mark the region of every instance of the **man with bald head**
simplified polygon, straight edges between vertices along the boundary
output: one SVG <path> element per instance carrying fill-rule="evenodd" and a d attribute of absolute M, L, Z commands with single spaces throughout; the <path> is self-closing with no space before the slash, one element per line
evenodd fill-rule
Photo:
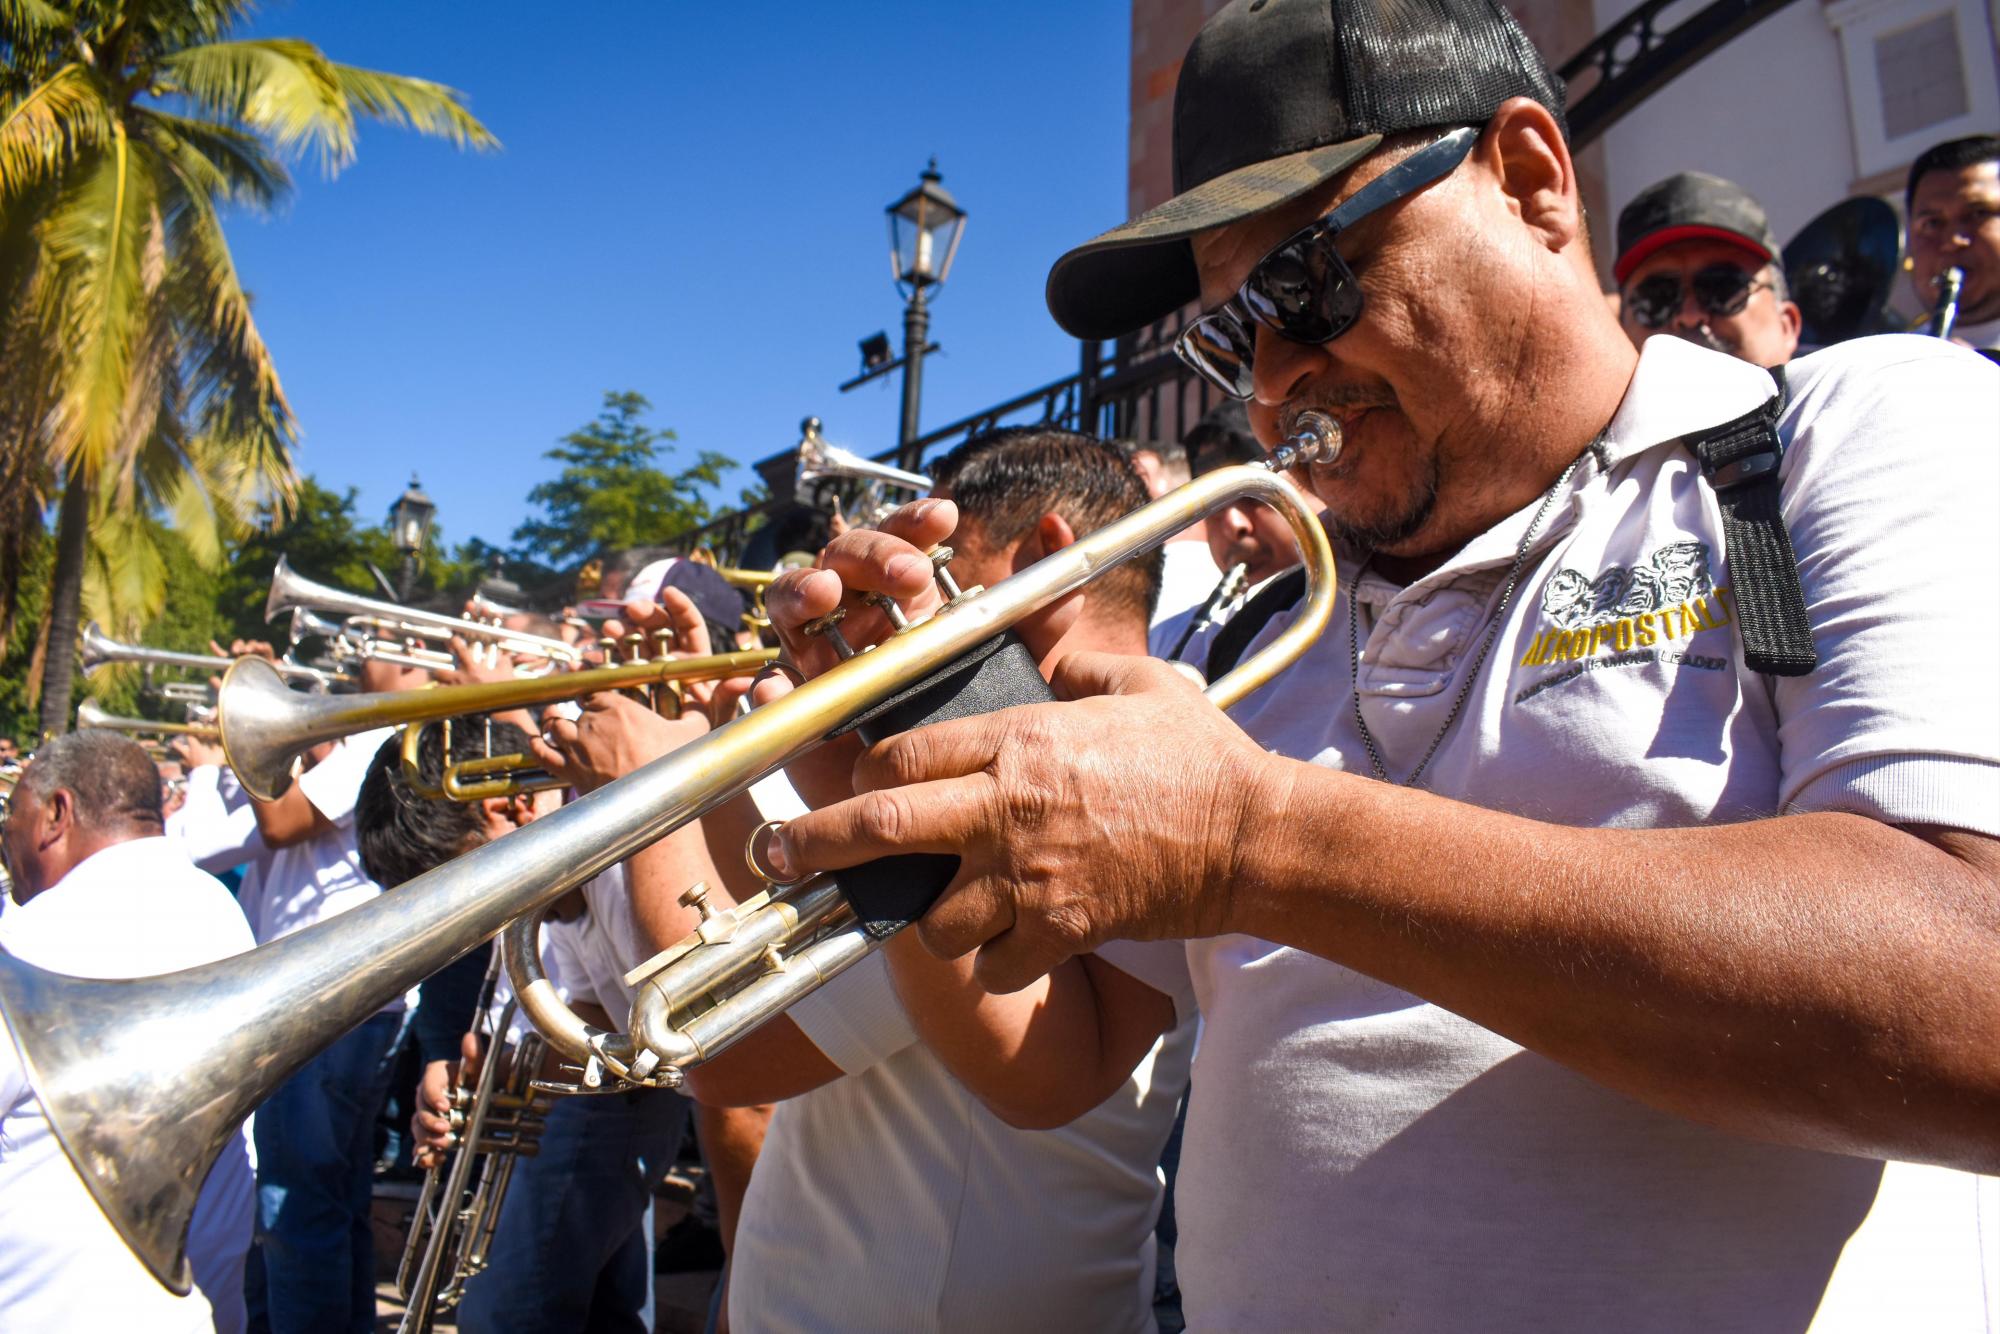
<path fill-rule="evenodd" d="M 20 907 L 0 918 L 0 947 L 40 967 L 78 977 L 146 977 L 207 963 L 252 948 L 252 935 L 239 907 L 217 880 L 196 868 L 163 833 L 159 774 L 140 745 L 108 731 L 80 731 L 41 746 L 16 786 L 2 839 Z M 253 1187 L 241 1137 L 223 1152 L 204 1185 L 187 1244 L 195 1292 L 177 1299 L 152 1279 L 103 1217 L 63 1155 L 11 1045 L 0 1051 L 0 1323 L 11 1329 L 243 1330 L 243 1270 L 251 1231 Z"/>
<path fill-rule="evenodd" d="M 1765 1331 L 1989 1328 L 2000 1208 L 2000 1100 L 2000 694 L 2000 627 L 1983 613 L 1999 563 L 2000 373 L 1968 351 L 1918 337 L 1861 338 L 1789 363 L 1785 399 L 1767 370 L 1676 337 L 1633 345 L 1602 300 L 1559 86 L 1498 0 L 1232 0 L 1204 28 L 1181 65 L 1175 107 L 1176 198 L 1062 256 L 1047 284 L 1052 315 L 1077 337 L 1115 338 L 1194 304 L 1177 350 L 1218 391 L 1240 398 L 1267 447 L 1307 431 L 1318 451 L 1298 478 L 1323 499 L 1340 569 L 1330 624 L 1300 661 L 1223 717 L 1162 663 L 1074 654 L 1055 675 L 1056 702 L 963 719 L 880 741 L 849 767 L 855 794 L 788 822 L 771 857 L 785 879 L 907 851 L 958 856 L 956 879 L 914 929 L 993 993 L 1013 993 L 1113 940 L 1176 940 L 1204 1020 L 1176 1201 L 1188 1325 L 1206 1329 Z M 916 616 L 936 602 L 920 553 L 950 536 L 952 509 L 936 501 L 830 543 L 818 569 L 781 576 L 766 602 L 801 671 L 827 670 L 835 655 L 805 628 L 842 605 L 850 646 L 881 635 L 888 620 L 860 595 L 886 592 Z M 1050 991 L 1023 1032 L 955 1045 L 969 1083 L 1003 1098 L 1017 1066 L 1046 1117 L 1103 1065 L 1101 1035 L 1137 1017 L 1087 990 Z"/>

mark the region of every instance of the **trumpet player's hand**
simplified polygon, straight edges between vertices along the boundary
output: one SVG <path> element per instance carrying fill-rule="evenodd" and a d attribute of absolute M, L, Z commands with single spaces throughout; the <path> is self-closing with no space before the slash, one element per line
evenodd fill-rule
<path fill-rule="evenodd" d="M 468 1032 L 461 1038 L 461 1061 L 432 1061 L 427 1064 L 417 1090 L 412 1118 L 413 1146 L 412 1157 L 415 1165 L 426 1170 L 441 1165 L 446 1155 L 457 1143 L 451 1120 L 451 1092 L 462 1075 L 468 1085 L 477 1079 L 482 1050 L 478 1035 Z"/>
<path fill-rule="evenodd" d="M 626 602 L 623 617 L 606 620 L 604 627 L 606 639 L 615 642 L 633 634 L 645 636 L 642 658 L 655 656 L 656 635 L 663 630 L 669 632 L 669 656 L 676 658 L 707 656 L 715 651 L 704 619 L 689 597 L 678 588 L 662 588 L 659 603 L 641 600 Z M 706 711 L 717 682 L 686 682 L 681 687 L 686 708 Z"/>
<path fill-rule="evenodd" d="M 433 671 L 433 679 L 442 684 L 477 684 L 516 680 L 516 658 L 488 643 L 469 641 L 454 634 L 447 643 L 456 664 L 455 668 Z"/>
<path fill-rule="evenodd" d="M 1145 658 L 1081 652 L 1064 657 L 1051 682 L 1061 700 L 933 725 L 887 739 L 866 750 L 853 769 L 856 797 L 791 820 L 767 854 L 782 875 L 836 869 L 897 852 L 951 853 L 963 859 L 950 888 L 916 927 L 925 946 L 944 959 L 977 952 L 973 975 L 989 992 L 1017 991 L 1068 958 L 1110 939 L 1193 938 L 1229 931 L 1228 892 L 1245 815 L 1277 799 L 1265 794 L 1284 779 L 1265 752 L 1204 699 L 1194 685 L 1165 663 Z"/>
<path fill-rule="evenodd" d="M 168 750 L 177 756 L 188 770 L 204 766 L 221 766 L 227 763 L 225 753 L 219 741 L 206 738 L 183 734 L 170 739 L 167 743 Z"/>
<path fill-rule="evenodd" d="M 219 656 L 236 657 L 253 656 L 260 657 L 275 663 L 278 655 L 270 643 L 257 640 L 234 639 L 228 648 L 224 649 L 218 642 L 211 640 L 210 647 L 212 652 Z"/>
<path fill-rule="evenodd" d="M 531 750 L 546 769 L 582 792 L 592 791 L 701 736 L 709 729 L 705 714 L 691 707 L 678 718 L 666 718 L 644 704 L 618 691 L 601 691 L 583 698 L 579 714 L 573 719 L 557 706 L 543 712 L 541 738 L 530 738 Z"/>
<path fill-rule="evenodd" d="M 876 529 L 853 529 L 838 535 L 821 553 L 815 568 L 783 572 L 766 590 L 765 605 L 784 648 L 784 656 L 805 679 L 825 673 L 841 660 L 826 638 L 804 634 L 804 627 L 840 606 L 848 613 L 838 627 L 843 638 L 856 652 L 887 637 L 894 627 L 880 608 L 864 599 L 868 593 L 893 595 L 911 618 L 927 615 L 941 603 L 927 552 L 950 536 L 957 526 L 957 507 L 947 499 L 926 499 L 898 508 Z M 852 734 L 819 746 L 787 768 L 787 776 L 804 801 L 816 807 L 844 799 L 853 794 L 852 769 L 863 747 Z M 763 674 L 752 692 L 753 706 L 770 702 L 792 688 L 781 674 Z"/>

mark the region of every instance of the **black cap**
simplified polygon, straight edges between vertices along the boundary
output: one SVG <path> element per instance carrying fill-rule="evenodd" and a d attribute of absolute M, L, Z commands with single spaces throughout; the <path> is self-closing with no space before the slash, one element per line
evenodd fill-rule
<path fill-rule="evenodd" d="M 1733 182 L 1701 172 L 1682 172 L 1646 188 L 1620 212 L 1617 229 L 1618 257 L 1614 265 L 1614 278 L 1622 285 L 1639 264 L 1661 248 L 1687 240 L 1710 239 L 1727 241 L 1756 254 L 1767 262 L 1776 258 L 1780 251 L 1761 204 Z"/>
<path fill-rule="evenodd" d="M 1189 239 L 1195 233 L 1245 218 L 1304 195 L 1373 151 L 1383 136 L 1432 127 L 1484 123 L 1506 99 L 1532 97 L 1562 121 L 1564 92 L 1509 14 L 1493 0 L 1233 0 L 1203 27 L 1184 60 L 1174 99 L 1174 198 L 1062 256 L 1049 274 L 1046 299 L 1057 323 L 1076 338 L 1113 337 L 1144 326 L 1197 298 L 1198 281 Z"/>
<path fill-rule="evenodd" d="M 741 626 L 746 604 L 741 593 L 708 564 L 688 559 L 681 559 L 674 562 L 664 578 L 662 588 L 676 588 L 688 597 L 709 625 L 712 640 L 719 634 L 732 637 Z M 729 640 L 721 639 L 714 646 L 716 652 L 728 651 Z"/>

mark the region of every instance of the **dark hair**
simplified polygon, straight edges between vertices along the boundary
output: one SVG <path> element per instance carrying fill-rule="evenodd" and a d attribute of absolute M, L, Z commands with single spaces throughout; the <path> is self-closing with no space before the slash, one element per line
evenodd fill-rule
<path fill-rule="evenodd" d="M 1113 445 L 1081 433 L 1040 426 L 1004 428 L 973 436 L 931 465 L 934 487 L 948 492 L 963 514 L 978 519 L 989 542 L 1001 547 L 1024 537 L 1045 514 L 1057 513 L 1082 537 L 1148 502 L 1148 491 L 1130 461 Z M 1114 605 L 1123 604 L 1148 621 L 1159 594 L 1162 558 L 1158 549 L 1102 577 L 1093 588 Z"/>
<path fill-rule="evenodd" d="M 1906 215 L 1912 204 L 1915 191 L 1922 177 L 1934 171 L 1958 172 L 1966 167 L 1989 161 L 2000 161 L 2000 135 L 1975 135 L 1938 144 L 1924 151 L 1913 162 L 1907 179 L 1905 201 Z"/>
<path fill-rule="evenodd" d="M 1196 475 L 1229 464 L 1259 462 L 1267 458 L 1267 451 L 1256 439 L 1249 423 L 1246 404 L 1240 400 L 1226 399 L 1213 408 L 1188 432 L 1184 442 L 1192 461 L 1192 470 Z"/>
<path fill-rule="evenodd" d="M 412 787 L 401 765 L 402 735 L 400 730 L 383 743 L 371 762 L 355 805 L 355 834 L 364 874 L 383 888 L 392 888 L 446 863 L 483 840 L 484 821 L 479 803 L 422 797 Z M 454 760 L 526 751 L 529 739 L 522 729 L 510 723 L 492 722 L 490 732 L 475 719 L 454 719 L 452 749 Z M 443 774 L 443 727 L 433 725 L 425 729 L 418 746 L 417 767 L 423 785 L 436 791 Z"/>
<path fill-rule="evenodd" d="M 47 804 L 58 789 L 71 792 L 77 824 L 84 829 L 110 832 L 145 825 L 156 834 L 163 826 L 161 779 L 155 763 L 135 741 L 107 730 L 84 729 L 53 738 L 38 748 L 19 781 L 19 787 L 31 792 L 38 803 Z"/>

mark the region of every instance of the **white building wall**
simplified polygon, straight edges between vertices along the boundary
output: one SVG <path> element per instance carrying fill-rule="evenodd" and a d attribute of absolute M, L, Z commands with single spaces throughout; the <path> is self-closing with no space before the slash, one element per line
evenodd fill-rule
<path fill-rule="evenodd" d="M 1735 181 L 1761 200 L 1783 245 L 1821 211 L 1857 194 L 1879 194 L 1901 211 L 1904 173 L 1916 155 L 1931 144 L 1967 134 L 2000 131 L 2000 59 L 1995 56 L 1995 0 L 1796 0 L 1666 85 L 1603 136 L 1607 190 L 1613 218 L 1641 189 L 1680 170 L 1702 170 Z M 1965 115 L 1895 139 L 1885 139 L 1874 43 L 1878 37 L 1947 13 L 1955 16 L 1967 103 Z M 1638 0 L 1593 0 L 1600 31 L 1631 10 Z M 1666 27 L 1701 8 L 1707 0 L 1690 0 L 1661 15 Z M 1907 292 L 1898 290 L 1897 305 L 1912 307 Z"/>

